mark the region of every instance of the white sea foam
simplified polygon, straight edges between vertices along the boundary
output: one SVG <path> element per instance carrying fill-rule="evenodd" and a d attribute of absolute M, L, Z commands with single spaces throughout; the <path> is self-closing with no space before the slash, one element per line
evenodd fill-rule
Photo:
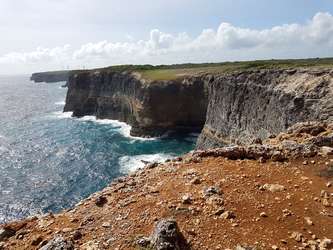
<path fill-rule="evenodd" d="M 67 151 L 66 150 L 65 148 L 63 148 L 59 149 L 56 153 L 56 156 L 59 157 L 61 157 L 65 155 Z"/>
<path fill-rule="evenodd" d="M 90 121 L 94 122 L 98 124 L 104 124 L 104 125 L 108 124 L 116 128 L 118 128 L 120 134 L 121 134 L 125 137 L 135 140 L 140 140 L 144 141 L 149 140 L 155 140 L 158 138 L 147 138 L 131 136 L 130 134 L 131 128 L 132 127 L 124 122 L 121 122 L 117 120 L 105 119 L 96 119 L 96 117 L 94 116 L 84 116 L 86 117 L 78 118 L 78 119 L 82 121 Z"/>
<path fill-rule="evenodd" d="M 140 140 L 142 141 L 155 140 L 159 138 L 147 138 L 131 136 L 130 134 L 131 128 L 132 127 L 124 122 L 121 122 L 117 120 L 105 119 L 98 119 L 97 120 L 95 116 L 86 116 L 79 118 L 72 117 L 73 112 L 65 112 L 57 111 L 59 112 L 54 112 L 53 114 L 56 118 L 63 119 L 67 119 L 69 118 L 74 119 L 85 122 L 93 122 L 99 124 L 107 125 L 108 124 L 112 126 L 113 127 L 118 129 L 120 134 L 121 134 L 125 137 L 135 140 Z"/>
<path fill-rule="evenodd" d="M 60 102 L 56 102 L 55 105 L 60 106 L 64 106 L 65 105 L 65 101 L 58 101 Z"/>
<path fill-rule="evenodd" d="M 172 155 L 161 153 L 163 154 L 147 154 L 131 156 L 124 156 L 119 159 L 120 171 L 125 174 L 136 171 L 137 170 L 144 167 L 145 165 L 146 164 L 142 161 L 151 162 L 158 162 L 162 163 L 169 159 L 173 157 Z"/>
<path fill-rule="evenodd" d="M 4 136 L 0 134 L 0 154 L 4 152 L 8 152 L 10 150 L 8 149 L 9 145 L 8 142 Z"/>
<path fill-rule="evenodd" d="M 52 117 L 58 118 L 61 119 L 67 119 L 72 118 L 72 116 L 73 112 L 68 112 L 56 111 L 58 112 L 54 112 L 52 113 Z"/>
<path fill-rule="evenodd" d="M 0 155 L 3 153 L 10 151 L 5 147 L 0 145 Z"/>
<path fill-rule="evenodd" d="M 196 142 L 200 134 L 198 133 L 192 133 L 188 134 L 188 135 L 185 139 L 186 141 L 191 142 Z"/>

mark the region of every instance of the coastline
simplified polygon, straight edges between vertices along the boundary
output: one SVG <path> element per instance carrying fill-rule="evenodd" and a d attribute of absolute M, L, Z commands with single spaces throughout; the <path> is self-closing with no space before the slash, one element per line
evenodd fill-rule
<path fill-rule="evenodd" d="M 163 164 L 149 164 L 144 168 L 114 181 L 108 187 L 77 204 L 74 208 L 59 214 L 49 214 L 10 224 L 4 227 L 15 230 L 15 237 L 9 237 L 4 246 L 19 249 L 51 248 L 55 238 L 62 244 L 82 249 L 149 249 L 150 236 L 157 222 L 172 218 L 191 249 L 215 248 L 254 247 L 268 249 L 276 246 L 283 249 L 306 244 L 330 249 L 333 236 L 333 231 L 330 221 L 333 214 L 332 181 L 333 151 L 326 151 L 328 146 L 315 146 L 323 144 L 333 146 L 332 135 L 333 124 L 310 123 L 297 125 L 288 131 L 260 144 L 245 146 L 239 146 L 193 152 Z M 313 131 L 318 131 L 323 126 L 327 129 L 316 135 Z"/>
<path fill-rule="evenodd" d="M 149 163 L 143 168 L 132 172 L 114 181 L 105 189 L 92 195 L 75 206 L 59 214 L 50 214 L 4 225 L 0 234 L 3 238 L 0 247 L 20 249 L 51 249 L 58 243 L 71 249 L 158 249 L 156 238 L 178 249 L 288 249 L 295 246 L 328 249 L 332 248 L 333 228 L 329 227 L 333 213 L 332 191 L 333 143 L 332 84 L 333 72 L 331 68 L 293 68 L 270 68 L 250 69 L 221 73 L 202 72 L 170 80 L 147 81 L 132 71 L 115 71 L 108 69 L 77 72 L 70 77 L 63 118 L 69 118 L 73 115 L 79 121 L 119 125 L 124 136 L 135 140 L 157 140 L 149 137 L 159 136 L 170 130 L 183 134 L 196 132 L 199 127 L 203 128 L 194 151 L 163 163 Z M 170 237 L 163 237 L 163 228 L 171 226 Z M 136 136 L 148 137 L 141 139 Z"/>

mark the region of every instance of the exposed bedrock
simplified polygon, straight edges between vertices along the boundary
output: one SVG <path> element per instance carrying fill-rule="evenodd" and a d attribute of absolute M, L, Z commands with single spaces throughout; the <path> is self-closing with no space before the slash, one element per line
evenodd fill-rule
<path fill-rule="evenodd" d="M 127 123 L 132 126 L 131 135 L 148 137 L 155 136 L 159 136 L 170 130 L 182 132 L 200 132 L 205 122 L 207 105 L 208 101 L 206 91 L 205 83 L 201 77 L 191 77 L 180 80 L 148 82 L 140 78 L 139 74 L 122 72 L 124 73 L 105 71 L 91 71 L 71 75 L 68 82 L 68 90 L 64 112 L 72 111 L 74 117 L 80 117 L 88 115 L 94 115 L 99 119 L 116 119 Z"/>
<path fill-rule="evenodd" d="M 209 102 L 207 112 L 207 120 L 197 143 L 197 148 L 201 149 L 205 149 L 223 146 L 227 144 L 245 144 L 250 142 L 257 138 L 264 139 L 271 135 L 276 134 L 286 129 L 297 122 L 310 121 L 333 121 L 333 71 L 327 70 L 296 69 L 294 70 L 266 70 L 241 72 L 217 76 L 211 76 L 208 84 L 209 94 Z"/>

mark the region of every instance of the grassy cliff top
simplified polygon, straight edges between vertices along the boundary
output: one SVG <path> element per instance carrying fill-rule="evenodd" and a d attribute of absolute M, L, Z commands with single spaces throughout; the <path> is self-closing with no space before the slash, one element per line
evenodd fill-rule
<path fill-rule="evenodd" d="M 302 68 L 312 67 L 321 68 L 326 68 L 333 67 L 333 58 L 315 58 L 311 59 L 297 59 L 275 60 L 266 60 L 248 61 L 234 62 L 212 63 L 188 64 L 159 65 L 155 66 L 149 65 L 125 65 L 113 66 L 105 68 L 104 69 L 112 71 L 131 71 L 140 73 L 143 79 L 152 80 L 171 80 L 190 75 L 197 75 L 207 73 L 226 73 L 236 71 L 248 70 L 265 69 Z"/>
<path fill-rule="evenodd" d="M 140 74 L 142 78 L 150 81 L 167 80 L 172 80 L 191 75 L 198 75 L 208 73 L 225 73 L 245 70 L 272 69 L 305 68 L 309 67 L 322 68 L 333 68 L 333 58 L 313 58 L 309 59 L 299 59 L 271 60 L 242 61 L 236 62 L 210 63 L 202 63 L 194 64 L 190 63 L 186 64 L 160 65 L 152 66 L 154 65 L 121 65 L 89 70 L 73 70 L 69 73 L 75 74 L 85 72 L 95 71 L 128 72 L 136 72 Z M 67 71 L 54 71 L 52 72 L 42 72 L 42 74 L 50 74 L 54 75 L 67 73 Z"/>

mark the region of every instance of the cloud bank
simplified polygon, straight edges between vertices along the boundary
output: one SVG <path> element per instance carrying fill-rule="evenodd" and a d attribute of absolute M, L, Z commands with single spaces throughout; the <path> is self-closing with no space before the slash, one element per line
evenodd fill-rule
<path fill-rule="evenodd" d="M 72 68 L 105 66 L 115 64 L 127 64 L 132 63 L 136 64 L 149 63 L 153 64 L 210 61 L 243 60 L 271 58 L 304 57 L 326 57 L 333 56 L 333 16 L 329 13 L 320 12 L 304 24 L 287 24 L 262 30 L 237 27 L 229 23 L 221 23 L 217 29 L 205 29 L 197 37 L 191 37 L 187 33 L 171 34 L 165 33 L 157 29 L 151 31 L 147 40 L 140 40 L 136 41 L 132 39 L 128 42 L 113 42 L 105 41 L 84 44 L 78 48 L 73 48 L 69 45 L 53 48 L 38 48 L 34 51 L 21 53 L 15 52 L 0 56 L 0 65 L 23 65 L 29 65 L 34 67 L 35 71 L 53 68 L 63 68 L 68 65 Z"/>

